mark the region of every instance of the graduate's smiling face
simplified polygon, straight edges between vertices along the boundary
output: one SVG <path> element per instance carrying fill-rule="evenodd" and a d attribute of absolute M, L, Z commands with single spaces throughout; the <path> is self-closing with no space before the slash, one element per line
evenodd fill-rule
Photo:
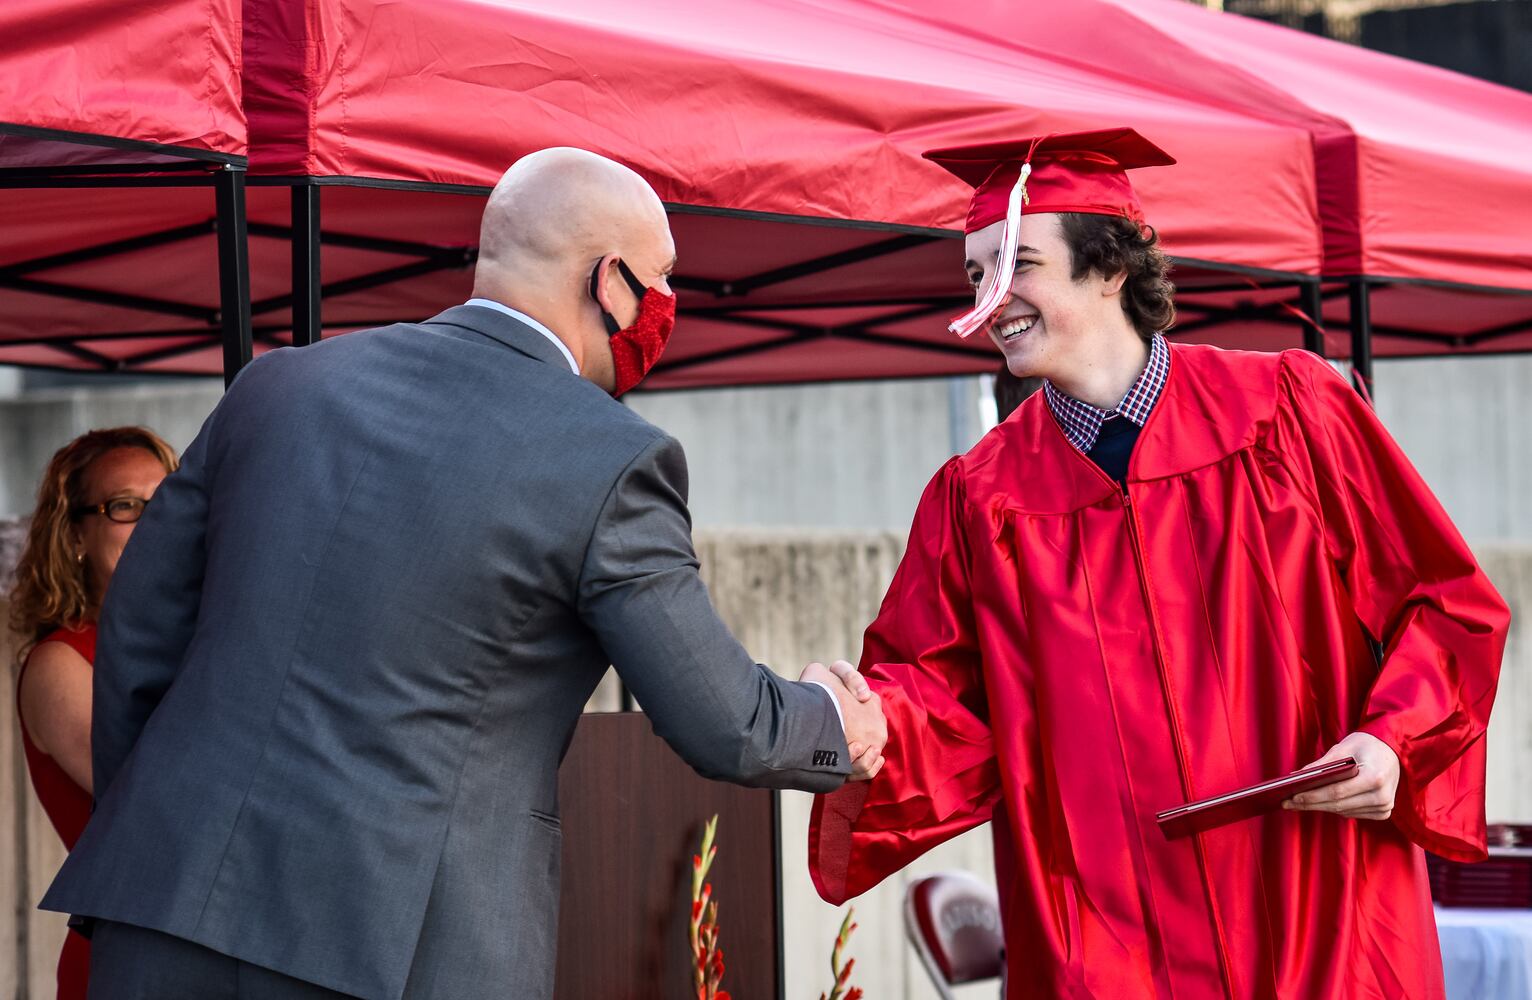
<path fill-rule="evenodd" d="M 1009 283 L 1010 296 L 989 328 L 989 336 L 1004 355 L 1009 371 L 1018 377 L 1040 376 L 1057 379 L 1088 363 L 1099 334 L 1120 324 L 1123 314 L 1118 296 L 1123 276 L 1107 279 L 1092 271 L 1075 280 L 1072 257 L 1056 212 L 1021 216 L 1018 234 L 1018 249 Z M 977 301 L 996 278 L 995 269 L 1003 232 L 1003 220 L 967 235 L 965 267 Z"/>

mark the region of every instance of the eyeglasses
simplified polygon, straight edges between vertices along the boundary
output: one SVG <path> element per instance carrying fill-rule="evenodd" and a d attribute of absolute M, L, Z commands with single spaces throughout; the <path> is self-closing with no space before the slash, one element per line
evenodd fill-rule
<path fill-rule="evenodd" d="M 102 514 L 115 523 L 133 523 L 139 520 L 148 502 L 147 500 L 134 497 L 123 497 L 109 500 L 99 504 L 75 507 L 73 513 L 77 516 L 92 514 Z"/>

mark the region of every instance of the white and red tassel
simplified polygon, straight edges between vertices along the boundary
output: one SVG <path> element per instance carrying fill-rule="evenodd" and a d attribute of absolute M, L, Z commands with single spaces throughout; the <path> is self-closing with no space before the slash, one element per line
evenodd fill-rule
<path fill-rule="evenodd" d="M 1018 178 L 1010 193 L 1005 221 L 1003 225 L 1001 245 L 991 280 L 981 299 L 972 309 L 953 320 L 948 327 L 950 331 L 965 339 L 987 326 L 995 315 L 1009 300 L 1009 293 L 1019 241 L 1019 225 L 1022 207 L 1028 200 L 1026 185 L 1032 169 L 1029 161 L 1021 166 Z"/>

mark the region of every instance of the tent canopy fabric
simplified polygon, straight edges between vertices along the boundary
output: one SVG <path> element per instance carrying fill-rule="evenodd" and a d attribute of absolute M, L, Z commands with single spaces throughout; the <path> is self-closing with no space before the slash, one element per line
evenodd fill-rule
<path fill-rule="evenodd" d="M 947 30 L 955 16 L 1022 53 L 1065 52 L 1082 66 L 1153 84 L 1164 92 L 1304 126 L 1314 134 L 1321 215 L 1325 224 L 1324 274 L 1338 277 L 1356 275 L 1532 291 L 1532 226 L 1527 225 L 1532 199 L 1532 159 L 1519 154 L 1532 142 L 1532 95 L 1449 71 L 1235 15 L 1222 14 L 1179 0 L 1078 0 L 1062 6 L 1012 0 L 976 0 L 958 10 L 934 0 L 867 0 L 885 10 L 910 14 Z"/>
<path fill-rule="evenodd" d="M 454 0 L 409 5 L 370 0 L 309 0 L 302 23 L 275 14 L 298 7 L 289 0 L 255 0 L 247 6 L 246 78 L 252 141 L 251 175 L 350 177 L 475 186 L 490 186 L 518 155 L 549 145 L 583 145 L 627 163 L 645 175 L 668 204 L 949 231 L 960 223 L 968 189 L 919 155 L 943 143 L 1125 124 L 1172 149 L 1182 166 L 1138 177 L 1171 250 L 1179 256 L 1281 271 L 1313 272 L 1319 259 L 1312 159 L 1305 130 L 1222 109 L 931 27 L 898 14 L 878 15 L 856 0 L 761 0 L 724 4 L 635 4 L 621 0 L 521 3 Z M 1210 210 L 1206 192 L 1214 189 L 1235 214 Z"/>
<path fill-rule="evenodd" d="M 208 159 L 232 160 L 246 153 L 245 117 L 240 99 L 240 0 L 158 0 L 154 3 L 103 4 L 94 0 L 6 0 L 0 9 L 0 127 L 0 169 L 20 170 L 46 166 L 164 165 L 203 153 L 222 154 Z"/>
<path fill-rule="evenodd" d="M 1180 38 L 1182 45 L 1278 88 L 1307 108 L 1343 121 L 1351 133 L 1350 148 L 1339 138 L 1340 167 L 1354 182 L 1349 209 L 1358 221 L 1355 241 L 1326 249 L 1326 272 L 1532 291 L 1532 160 L 1523 154 L 1532 142 L 1532 95 L 1408 60 L 1242 18 L 1215 18 L 1206 11 L 1170 0 L 1109 0 L 1119 22 L 1141 29 L 1156 27 L 1163 41 Z"/>
<path fill-rule="evenodd" d="M 1301 345 L 1305 327 L 1295 308 L 1305 276 L 1349 274 L 1344 255 L 1418 276 L 1447 259 L 1493 282 L 1512 282 L 1516 268 L 1483 252 L 1486 232 L 1512 245 L 1517 211 L 1412 214 L 1404 140 L 1385 158 L 1386 129 L 1364 138 L 1362 123 L 1321 102 L 1334 80 L 1302 98 L 1274 82 L 1380 59 L 1405 76 L 1423 68 L 1168 0 L 1087 0 L 1061 7 L 1028 0 L 980 0 L 957 16 L 925 0 L 748 0 L 727 4 L 445 0 L 420 5 L 370 0 L 245 0 L 242 50 L 208 80 L 240 67 L 232 84 L 215 88 L 246 114 L 252 186 L 249 193 L 252 312 L 257 351 L 292 342 L 292 191 L 321 184 L 324 335 L 430 314 L 467 296 L 484 192 L 519 154 L 548 145 L 583 145 L 635 166 L 670 205 L 680 258 L 681 324 L 649 388 L 992 372 L 998 360 L 989 345 L 957 343 L 942 327 L 968 300 L 957 237 L 969 190 L 919 154 L 935 146 L 1128 123 L 1178 157 L 1179 165 L 1136 172 L 1145 209 L 1178 262 L 1179 339 L 1265 350 Z M 213 373 L 221 367 L 212 211 L 206 190 L 146 186 L 129 190 L 0 191 L 0 362 L 102 370 Z M 1379 356 L 1532 349 L 1532 297 L 1394 283 L 1371 292 Z M 1329 327 L 1327 354 L 1346 356 L 1351 288 L 1307 281 Z M 1489 104 L 1479 116 L 1515 132 L 1520 95 L 1428 69 Z M 1440 125 L 1452 161 L 1477 162 L 1488 127 L 1458 149 L 1454 129 Z M 43 25 L 78 1 L 26 0 L 19 6 Z M 1202 31 L 1236 40 L 1222 57 L 1211 40 L 1177 41 L 1184 20 L 1187 39 Z M 168 75 L 195 94 L 203 79 L 185 79 L 189 58 L 172 61 Z M 1489 189 L 1528 199 L 1509 167 Z M 25 102 L 15 93 L 0 100 L 0 123 Z M 211 27 L 239 37 L 237 9 Z M 1417 107 L 1422 120 L 1439 120 L 1440 109 Z M 1263 70 L 1281 52 L 1291 64 Z"/>
<path fill-rule="evenodd" d="M 1146 173 L 1140 188 L 1171 250 L 1187 261 L 1238 269 L 1243 283 L 1316 272 L 1321 252 L 1308 135 L 1302 128 L 1221 109 L 929 29 L 904 16 L 872 16 L 854 0 L 763 0 L 729 5 L 531 4 L 453 0 L 413 6 L 366 0 L 252 0 L 244 5 L 243 98 L 249 121 L 252 309 L 258 350 L 289 342 L 287 191 L 253 185 L 315 178 L 323 184 L 325 333 L 428 314 L 464 296 L 483 192 L 519 154 L 552 144 L 583 145 L 635 166 L 673 207 L 684 321 L 651 387 L 992 371 L 997 361 L 989 345 L 956 343 L 941 322 L 967 298 L 956 234 L 967 192 L 962 183 L 919 156 L 929 146 L 1037 131 L 1133 124 L 1176 150 L 1182 167 Z M 183 190 L 94 196 L 120 213 L 97 243 L 125 245 L 123 253 L 51 259 L 39 251 L 67 230 L 68 191 L 29 197 L 0 241 L 0 267 L 23 268 L 31 282 L 0 318 L 0 361 L 147 371 L 216 371 L 219 359 L 211 284 L 196 279 L 213 239 Z M 39 281 L 92 293 L 61 304 Z M 1226 280 L 1200 264 L 1185 273 Z"/>
<path fill-rule="evenodd" d="M 1532 348 L 1532 163 L 1515 154 L 1532 140 L 1532 95 L 1440 69 L 1176 0 L 1081 0 L 1044 10 L 1036 0 L 976 0 L 959 11 L 931 0 L 865 0 L 878 9 L 914 17 L 943 30 L 971 31 L 1020 53 L 1065 53 L 1081 67 L 1150 85 L 1166 93 L 1305 127 L 1313 137 L 1317 202 L 1323 236 L 1323 274 L 1334 279 L 1367 276 L 1376 355 L 1383 356 L 1513 352 Z M 1179 336 L 1227 343 L 1227 303 L 1187 298 Z M 1246 297 L 1240 343 L 1261 343 L 1295 318 L 1259 305 L 1271 296 Z M 1346 287 L 1329 287 L 1322 310 L 1327 327 L 1342 330 L 1356 319 Z"/>

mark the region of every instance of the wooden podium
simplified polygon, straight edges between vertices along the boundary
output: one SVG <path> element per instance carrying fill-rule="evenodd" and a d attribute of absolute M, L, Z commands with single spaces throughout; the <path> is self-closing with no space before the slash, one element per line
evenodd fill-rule
<path fill-rule="evenodd" d="M 717 855 L 709 877 L 719 909 L 720 944 L 726 967 L 723 986 L 735 1000 L 780 1000 L 782 994 L 779 826 L 776 793 L 701 779 L 652 731 L 646 715 L 629 712 L 583 715 L 560 773 L 560 804 L 563 831 L 562 884 L 555 997 L 559 1000 L 682 1000 L 694 996 L 688 939 L 692 863 L 706 819 L 718 814 Z"/>

